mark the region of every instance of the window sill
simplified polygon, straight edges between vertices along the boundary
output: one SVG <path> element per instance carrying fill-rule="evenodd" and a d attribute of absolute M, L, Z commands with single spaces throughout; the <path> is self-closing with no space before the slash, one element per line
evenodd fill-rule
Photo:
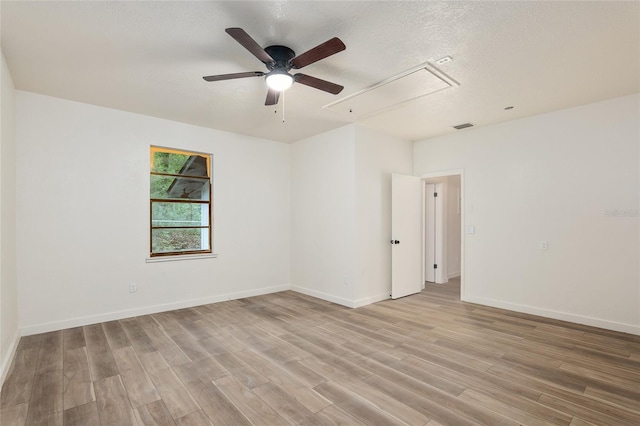
<path fill-rule="evenodd" d="M 208 253 L 206 254 L 184 255 L 167 256 L 149 257 L 148 256 L 145 260 L 146 263 L 171 262 L 174 261 L 181 261 L 201 259 L 217 258 L 219 256 L 214 253 Z"/>

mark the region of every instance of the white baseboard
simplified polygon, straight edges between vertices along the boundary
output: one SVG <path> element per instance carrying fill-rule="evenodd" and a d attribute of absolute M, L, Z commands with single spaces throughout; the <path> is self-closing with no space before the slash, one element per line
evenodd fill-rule
<path fill-rule="evenodd" d="M 355 302 L 350 300 L 328 294 L 314 290 L 308 289 L 303 287 L 293 286 L 292 285 L 291 290 L 310 296 L 315 297 L 320 299 L 338 304 L 344 306 L 352 308 L 356 307 Z"/>
<path fill-rule="evenodd" d="M 318 291 L 292 285 L 291 290 L 310 296 L 351 308 L 356 308 L 364 306 L 384 300 L 390 299 L 389 293 L 386 293 L 366 298 L 360 299 L 354 301 L 343 298 Z"/>
<path fill-rule="evenodd" d="M 622 332 L 636 335 L 640 335 L 640 325 L 628 324 L 605 320 L 546 309 L 489 299 L 473 297 L 465 297 L 462 301 L 493 307 L 555 319 L 574 323 L 596 327 L 614 331 Z"/>
<path fill-rule="evenodd" d="M 449 279 L 456 278 L 460 277 L 461 275 L 460 271 L 456 272 L 452 272 L 448 273 L 448 277 Z"/>
<path fill-rule="evenodd" d="M 15 355 L 20 338 L 20 331 L 17 329 L 10 343 L 9 349 L 5 355 L 4 359 L 0 360 L 0 391 L 8 373 L 10 367 Z"/>
<path fill-rule="evenodd" d="M 187 300 L 166 304 L 156 305 L 126 310 L 105 313 L 101 314 L 75 318 L 21 327 L 21 335 L 25 336 L 76 327 L 109 321 L 156 313 L 214 303 L 279 292 L 292 289 L 289 285 L 281 285 L 279 286 L 269 287 L 240 292 Z"/>
<path fill-rule="evenodd" d="M 390 293 L 390 291 L 383 294 L 366 298 L 356 300 L 353 307 L 356 308 L 368 305 L 374 303 L 389 299 L 391 298 Z"/>

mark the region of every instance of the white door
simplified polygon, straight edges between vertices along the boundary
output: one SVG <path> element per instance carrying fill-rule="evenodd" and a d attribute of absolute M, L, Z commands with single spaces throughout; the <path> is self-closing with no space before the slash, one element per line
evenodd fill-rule
<path fill-rule="evenodd" d="M 392 247 L 392 298 L 395 299 L 420 292 L 422 288 L 422 223 L 422 182 L 420 178 L 406 175 L 392 174 L 392 237 L 391 241 Z"/>

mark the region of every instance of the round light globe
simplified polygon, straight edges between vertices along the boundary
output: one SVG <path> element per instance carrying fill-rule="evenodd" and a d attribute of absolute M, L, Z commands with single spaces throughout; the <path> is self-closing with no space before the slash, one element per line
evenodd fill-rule
<path fill-rule="evenodd" d="M 272 73 L 266 76 L 266 81 L 267 85 L 273 90 L 280 92 L 286 90 L 292 85 L 293 81 L 293 77 L 286 73 Z"/>

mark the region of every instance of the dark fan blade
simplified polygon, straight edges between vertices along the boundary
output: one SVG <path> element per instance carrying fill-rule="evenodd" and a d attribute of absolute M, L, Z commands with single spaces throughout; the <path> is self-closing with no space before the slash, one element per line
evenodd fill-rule
<path fill-rule="evenodd" d="M 273 58 L 250 36 L 241 28 L 227 28 L 225 31 L 244 47 L 265 64 L 275 62 Z"/>
<path fill-rule="evenodd" d="M 335 37 L 329 40 L 294 58 L 291 62 L 293 68 L 299 69 L 339 52 L 347 48 L 339 38 Z"/>
<path fill-rule="evenodd" d="M 335 95 L 341 92 L 344 87 L 333 83 L 304 74 L 299 73 L 294 75 L 294 78 L 296 82 L 330 93 Z"/>
<path fill-rule="evenodd" d="M 218 75 L 208 76 L 204 76 L 203 79 L 207 81 L 217 81 L 233 79 L 250 77 L 254 77 L 263 76 L 264 74 L 263 72 L 255 71 L 253 72 L 247 72 L 237 73 Z"/>
<path fill-rule="evenodd" d="M 280 92 L 276 91 L 272 89 L 269 89 L 267 95 L 265 103 L 265 106 L 275 105 L 278 103 Z"/>

